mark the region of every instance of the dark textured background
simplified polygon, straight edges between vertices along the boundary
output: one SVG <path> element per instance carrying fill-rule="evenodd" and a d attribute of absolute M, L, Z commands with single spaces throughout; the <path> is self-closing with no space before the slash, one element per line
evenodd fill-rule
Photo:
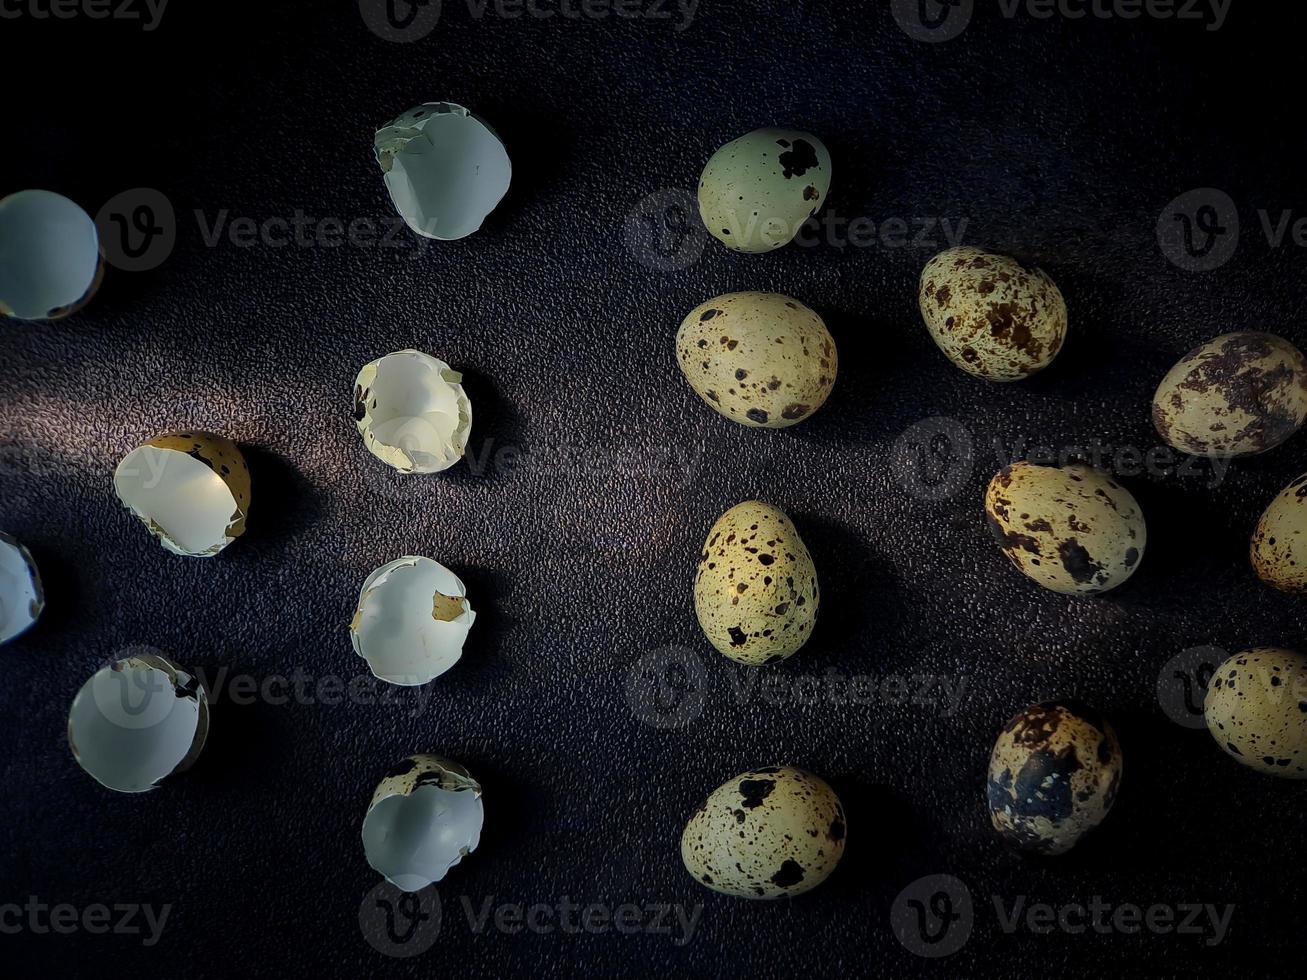
<path fill-rule="evenodd" d="M 986 536 L 978 498 L 1005 445 L 1154 447 L 1147 400 L 1167 367 L 1194 344 L 1233 328 L 1272 329 L 1303 346 L 1304 251 L 1267 246 L 1256 211 L 1302 208 L 1301 15 L 1237 0 L 1222 31 L 1186 22 L 1003 18 L 986 2 L 963 37 L 937 46 L 908 39 L 882 3 L 704 3 L 687 31 L 665 21 L 477 19 L 453 2 L 429 38 L 399 45 L 370 34 L 353 3 L 176 4 L 152 33 L 126 22 L 0 20 L 5 55 L 0 194 L 32 185 L 67 193 L 94 214 L 115 193 L 144 185 L 164 191 L 179 215 L 176 250 L 153 272 L 112 273 L 88 310 L 64 322 L 0 324 L 0 525 L 30 544 L 48 580 L 49 610 L 35 631 L 4 650 L 0 696 L 0 901 L 172 903 L 164 937 L 0 935 L 6 969 L 100 976 L 474 976 L 872 974 L 942 976 L 1263 975 L 1300 967 L 1304 788 L 1245 771 L 1160 709 L 1157 674 L 1185 646 L 1302 643 L 1302 602 L 1261 587 L 1247 566 L 1246 539 L 1264 503 L 1306 468 L 1307 436 L 1235 468 L 1215 490 L 1203 474 L 1126 478 L 1149 514 L 1151 547 L 1136 578 L 1106 599 L 1062 599 L 1020 578 Z M 768 123 L 804 126 L 826 139 L 836 164 L 830 207 L 845 218 L 967 217 L 967 240 L 1043 263 L 1069 301 L 1072 337 L 1051 370 L 1021 386 L 995 387 L 962 375 L 935 350 L 915 311 L 915 282 L 929 247 L 791 248 L 762 258 L 730 254 L 712 242 L 688 268 L 667 272 L 638 262 L 624 243 L 625 219 L 651 191 L 692 187 L 713 148 Z M 103 791 L 72 762 L 63 731 L 72 694 L 102 661 L 141 643 L 209 673 L 355 678 L 363 670 L 345 630 L 366 572 L 413 551 L 437 557 L 464 576 L 480 617 L 459 666 L 398 705 L 237 703 L 218 693 L 209 747 L 194 771 L 143 797 Z M 793 515 L 823 576 L 823 618 L 809 647 L 769 676 L 966 674 L 969 694 L 955 717 L 921 704 L 817 705 L 734 697 L 731 668 L 699 636 L 688 592 L 705 530 L 728 505 L 761 495 Z M 383 218 L 391 212 L 369 145 L 376 124 L 433 98 L 471 105 L 498 128 L 515 163 L 513 190 L 477 236 L 428 248 L 206 246 L 195 216 Z M 417 960 L 386 959 L 363 941 L 357 911 L 375 881 L 357 836 L 368 795 L 388 765 L 419 749 L 463 760 L 486 787 L 483 846 L 446 878 L 441 942 Z M 819 416 L 788 432 L 746 431 L 709 412 L 677 374 L 671 339 L 683 313 L 713 294 L 747 288 L 789 292 L 825 313 L 842 353 L 837 391 Z M 680 827 L 705 793 L 741 770 L 782 760 L 827 776 L 849 809 L 849 852 L 830 882 L 798 900 L 756 905 L 701 890 L 679 865 Z M 1121 798 L 1100 834 L 1060 861 L 1010 854 L 991 833 L 981 794 L 988 751 L 1002 722 L 1029 701 L 1076 694 L 1115 718 L 1128 760 Z M 223 432 L 245 445 L 256 481 L 249 534 L 215 561 L 170 557 L 114 501 L 110 473 L 123 453 L 158 431 L 192 427 Z M 472 452 L 515 451 L 483 468 L 399 481 L 365 451 L 351 421 L 351 379 L 366 360 L 411 344 L 465 369 L 476 414 Z M 1195 936 L 1003 935 L 988 895 L 1052 902 L 1235 903 L 1232 931 L 1217 949 Z M 699 934 L 683 949 L 666 936 L 472 935 L 458 896 L 506 902 L 704 903 Z M 906 883 L 937 871 L 961 877 L 979 904 L 972 941 L 948 961 L 918 960 L 893 938 L 889 906 Z M 1211 274 L 1181 272 L 1159 251 L 1154 225 L 1176 194 L 1212 185 L 1238 201 L 1245 233 L 1233 261 Z M 894 441 L 916 421 L 952 416 L 974 438 L 977 463 L 955 497 L 934 503 L 905 492 L 889 465 Z M 639 658 L 669 644 L 700 655 L 707 700 L 688 728 L 660 731 L 635 717 L 624 686 Z"/>

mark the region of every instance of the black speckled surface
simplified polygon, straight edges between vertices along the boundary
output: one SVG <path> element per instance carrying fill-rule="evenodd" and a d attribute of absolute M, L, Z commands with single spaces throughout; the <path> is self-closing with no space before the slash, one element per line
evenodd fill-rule
<path fill-rule="evenodd" d="M 176 250 L 153 272 L 111 274 L 90 308 L 61 323 L 0 325 L 0 526 L 30 544 L 48 580 L 50 607 L 36 630 L 4 650 L 0 696 L 0 902 L 171 904 L 162 937 L 43 934 L 0 917 L 0 956 L 14 975 L 253 976 L 1214 976 L 1300 971 L 1304 787 L 1243 771 L 1201 732 L 1169 722 L 1155 695 L 1159 672 L 1184 647 L 1303 643 L 1303 602 L 1261 587 L 1248 566 L 1245 544 L 1262 506 L 1307 467 L 1307 435 L 1234 469 L 1213 489 L 1205 473 L 1123 477 L 1147 510 L 1152 541 L 1140 572 L 1119 592 L 1088 602 L 1042 592 L 1019 576 L 987 538 L 978 500 L 1006 445 L 1155 447 L 1147 401 L 1166 368 L 1193 345 L 1233 328 L 1269 329 L 1303 346 L 1304 250 L 1267 245 L 1258 210 L 1307 212 L 1299 105 L 1302 14 L 1238 1 L 1218 32 L 1196 22 L 1008 17 L 984 2 L 963 36 L 940 45 L 909 40 L 884 3 L 704 3 L 687 30 L 668 22 L 481 17 L 450 1 L 431 36 L 408 45 L 378 39 L 350 3 L 175 5 L 149 33 L 127 21 L 0 19 L 8 90 L 0 105 L 0 194 L 32 185 L 65 192 L 91 211 L 130 187 L 159 188 L 179 215 Z M 965 241 L 1039 261 L 1057 280 L 1071 308 L 1072 337 L 1053 368 L 1027 384 L 997 388 L 962 375 L 935 350 L 915 312 L 915 281 L 932 248 L 823 246 L 741 257 L 709 242 L 698 261 L 673 272 L 640 264 L 624 244 L 625 219 L 650 192 L 692 188 L 713 148 L 766 124 L 796 124 L 823 136 L 835 159 L 830 208 L 844 218 L 967 218 Z M 355 678 L 363 670 L 345 632 L 360 584 L 373 567 L 409 551 L 435 556 L 465 577 L 479 616 L 462 663 L 423 692 L 387 705 L 217 696 L 210 744 L 193 772 L 141 798 L 102 791 L 72 761 L 63 733 L 69 701 L 96 666 L 131 645 L 154 645 L 209 676 Z M 966 676 L 957 712 L 880 697 L 860 706 L 732 687 L 739 675 L 699 637 L 688 592 L 704 532 L 730 504 L 763 496 L 790 512 L 816 559 L 824 594 L 819 630 L 801 656 L 752 678 Z M 513 190 L 477 236 L 427 247 L 208 246 L 197 217 L 384 219 L 391 212 L 369 146 L 374 125 L 424 99 L 463 101 L 494 122 L 516 164 Z M 829 404 L 804 426 L 778 433 L 737 428 L 702 406 L 675 367 L 671 339 L 683 313 L 717 292 L 757 288 L 788 292 L 824 313 L 840 347 L 842 375 Z M 679 866 L 678 833 L 699 800 L 732 774 L 781 761 L 813 769 L 837 787 L 849 811 L 849 852 L 830 882 L 793 902 L 749 904 L 700 889 Z M 367 799 L 387 766 L 420 749 L 462 760 L 486 787 L 483 846 L 445 879 L 440 941 L 419 958 L 386 958 L 363 940 L 358 909 L 375 882 L 357 837 Z M 1008 853 L 990 830 L 983 802 L 985 760 L 1002 722 L 1027 704 L 1054 695 L 1079 696 L 1115 719 L 1126 761 L 1120 800 L 1101 832 L 1064 859 L 1037 861 Z M 109 475 L 123 453 L 159 430 L 216 429 L 246 446 L 255 481 L 249 534 L 212 562 L 170 557 L 115 503 Z M 372 357 L 413 345 L 464 369 L 477 414 L 472 449 L 486 465 L 398 481 L 365 451 L 350 419 L 352 377 Z M 1232 927 L 1218 946 L 1194 935 L 1005 934 L 990 895 L 1012 902 L 1233 903 Z M 695 936 L 472 932 L 459 897 L 481 904 L 703 903 Z M 1234 259 L 1208 274 L 1180 271 L 1160 251 L 1154 229 L 1168 201 L 1199 187 L 1220 187 L 1237 202 L 1244 232 Z M 936 872 L 964 880 L 976 904 L 971 941 L 946 960 L 918 959 L 894 938 L 889 908 L 905 885 Z M 972 434 L 977 459 L 954 497 L 933 502 L 904 492 L 891 467 L 892 446 L 912 424 L 948 415 Z M 642 656 L 671 644 L 697 654 L 704 700 L 687 728 L 659 730 L 633 713 L 625 681 Z"/>

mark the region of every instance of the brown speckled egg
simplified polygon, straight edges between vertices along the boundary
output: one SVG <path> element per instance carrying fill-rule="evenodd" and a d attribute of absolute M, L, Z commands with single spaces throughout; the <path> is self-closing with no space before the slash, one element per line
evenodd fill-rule
<path fill-rule="evenodd" d="M 1040 269 L 1028 267 L 1009 257 L 988 253 L 972 247 L 957 247 L 939 254 L 926 265 L 920 280 L 919 307 L 932 338 L 955 365 L 976 376 L 1001 383 L 1023 379 L 1047 367 L 1061 350 L 1068 329 L 1068 313 L 1063 297 L 1054 282 Z"/>
<path fill-rule="evenodd" d="M 1307 418 L 1307 361 L 1293 345 L 1274 335 L 1256 332 L 1242 332 L 1221 336 L 1187 354 L 1165 377 L 1154 396 L 1152 412 L 1157 431 L 1170 446 L 1188 454 L 1218 458 L 1256 455 L 1277 447 L 1291 437 Z"/>
<path fill-rule="evenodd" d="M 820 603 L 815 565 L 795 527 L 786 514 L 771 504 L 749 500 L 730 509 L 713 525 L 703 548 L 694 583 L 694 600 L 697 617 L 706 637 L 721 654 L 750 667 L 780 661 L 795 654 L 811 636 Z"/>
<path fill-rule="evenodd" d="M 808 418 L 825 402 L 834 384 L 839 363 L 834 342 L 820 316 L 797 300 L 777 293 L 743 292 L 721 295 L 697 307 L 683 320 L 676 337 L 677 363 L 695 392 L 710 406 L 729 419 L 751 427 L 785 428 Z"/>
<path fill-rule="evenodd" d="M 1251 541 L 1251 559 L 1258 576 L 1265 582 L 1280 590 L 1292 593 L 1307 593 L 1307 475 L 1302 475 L 1278 495 L 1262 516 Z"/>
<path fill-rule="evenodd" d="M 831 874 L 844 852 L 846 821 L 842 805 L 832 788 L 821 778 L 793 767 L 770 767 L 741 774 L 716 789 L 689 820 L 682 835 L 681 852 L 685 868 L 698 881 L 714 891 L 745 898 L 768 899 L 801 894 L 819 885 Z"/>
<path fill-rule="evenodd" d="M 1218 667 L 1209 683 L 1205 703 L 1205 717 L 1209 730 L 1218 743 L 1234 759 L 1259 772 L 1289 779 L 1307 779 L 1307 657 L 1293 651 L 1275 648 L 1258 648 L 1234 655 Z"/>
<path fill-rule="evenodd" d="M 1143 515 L 1134 497 L 1107 474 L 1085 466 L 1048 467 L 1021 461 L 1001 470 L 990 483 L 985 498 L 986 519 L 996 540 L 1014 565 L 1035 582 L 1058 593 L 1087 595 L 1098 594 L 1120 586 L 1132 575 L 1143 556 L 1146 543 L 1146 528 Z"/>
<path fill-rule="evenodd" d="M 989 762 L 987 795 L 993 826 L 1006 841 L 1020 849 L 1051 855 L 1065 853 L 1105 818 L 1116 798 L 1122 774 L 1122 752 L 1112 725 L 1095 711 L 1076 701 L 1062 700 L 1033 705 L 1009 721 L 996 742 Z"/>

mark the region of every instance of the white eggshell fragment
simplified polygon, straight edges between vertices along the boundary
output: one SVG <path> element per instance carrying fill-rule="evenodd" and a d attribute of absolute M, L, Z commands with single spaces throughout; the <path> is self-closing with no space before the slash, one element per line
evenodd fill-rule
<path fill-rule="evenodd" d="M 1262 581 L 1282 591 L 1298 594 L 1307 593 L 1307 474 L 1299 477 L 1274 499 L 1263 514 L 1252 538 L 1250 552 L 1254 568 Z"/>
<path fill-rule="evenodd" d="M 181 556 L 213 557 L 244 533 L 251 497 L 250 471 L 237 445 L 224 437 L 190 430 L 156 437 L 123 458 L 114 475 L 115 490 L 122 503 L 146 525 L 166 550 Z"/>
<path fill-rule="evenodd" d="M 828 150 L 817 137 L 802 131 L 767 128 L 756 130 L 724 145 L 710 157 L 699 182 L 698 199 L 701 216 L 709 233 L 733 250 L 750 253 L 769 252 L 792 241 L 806 221 L 818 211 L 828 195 L 831 178 L 831 160 Z"/>
<path fill-rule="evenodd" d="M 430 754 L 418 754 L 404 760 L 386 774 L 373 795 L 363 822 L 362 839 L 368 864 L 401 890 L 414 892 L 443 879 L 448 871 L 478 846 L 484 817 L 480 787 L 463 766 Z"/>
<path fill-rule="evenodd" d="M 90 299 L 102 277 L 103 266 L 98 233 L 93 220 L 83 209 L 64 196 L 44 190 L 24 190 L 0 200 L 0 313 L 22 319 L 57 319 L 72 313 Z"/>
<path fill-rule="evenodd" d="M 1153 397 L 1153 420 L 1158 432 L 1171 447 L 1192 455 L 1221 459 L 1262 454 L 1284 443 L 1301 428 L 1307 417 L 1307 360 L 1295 346 L 1281 338 L 1261 331 L 1226 334 L 1192 350 L 1168 372 Z"/>
<path fill-rule="evenodd" d="M 834 385 L 839 367 L 836 346 L 822 318 L 803 303 L 782 294 L 755 291 L 724 294 L 697 306 L 682 322 L 675 340 L 677 363 L 690 385 L 705 403 L 724 416 L 747 427 L 786 428 L 807 419 L 824 404 Z"/>
<path fill-rule="evenodd" d="M 1120 586 L 1135 572 L 1144 554 L 1148 534 L 1143 514 L 1133 495 L 1107 474 L 1085 466 L 1047 467 L 1019 461 L 1001 470 L 990 483 L 985 496 L 986 520 L 996 541 L 1013 564 L 1029 578 L 1054 592 L 1071 595 L 1096 595 Z"/>
<path fill-rule="evenodd" d="M 951 362 L 970 374 L 996 382 L 1011 382 L 1026 378 L 1046 368 L 1062 349 L 1068 329 L 1068 312 L 1063 296 L 1051 278 L 1040 269 L 1026 266 L 1012 258 L 969 247 L 957 247 L 935 256 L 923 270 L 919 286 L 918 306 L 930 335 Z"/>
<path fill-rule="evenodd" d="M 199 756 L 208 734 L 209 710 L 205 689 L 190 673 L 158 653 L 140 652 L 101 669 L 87 681 L 75 698 L 69 715 L 68 737 L 75 759 L 87 773 L 109 789 L 127 793 L 147 792 L 165 778 L 188 769 Z"/>
<path fill-rule="evenodd" d="M 358 374 L 355 385 L 355 419 L 368 451 L 403 473 L 434 473 L 450 468 L 464 456 L 472 422 L 472 406 L 461 384 L 462 376 L 443 361 L 417 350 L 405 349 L 368 363 Z"/>
<path fill-rule="evenodd" d="M 37 621 L 45 605 L 44 593 L 38 569 L 28 549 L 8 534 L 0 531 L 0 644 L 6 643 L 22 634 Z"/>
<path fill-rule="evenodd" d="M 837 866 L 844 852 L 847 824 L 842 804 L 831 787 L 821 778 L 794 767 L 770 767 L 743 773 L 716 789 L 689 820 L 681 838 L 681 856 L 686 869 L 697 881 L 717 892 L 750 899 L 770 899 L 801 894 L 821 884 Z"/>
<path fill-rule="evenodd" d="M 449 569 L 428 557 L 407 556 L 392 561 L 375 570 L 364 583 L 350 629 L 353 648 L 379 679 L 396 685 L 411 686 L 425 684 L 450 669 L 460 659 L 464 643 L 475 618 L 462 581 Z"/>
<path fill-rule="evenodd" d="M 463 238 L 477 231 L 486 217 L 505 196 L 511 181 L 511 164 L 503 143 L 487 123 L 460 105 L 442 102 L 422 104 L 382 126 L 375 135 L 374 151 L 395 208 L 412 231 L 427 238 L 447 241 Z"/>

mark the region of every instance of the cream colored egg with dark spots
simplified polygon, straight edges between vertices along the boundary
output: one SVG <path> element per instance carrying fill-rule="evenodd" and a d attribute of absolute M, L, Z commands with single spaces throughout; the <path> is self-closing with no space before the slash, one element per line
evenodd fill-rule
<path fill-rule="evenodd" d="M 821 209 L 829 191 L 831 176 L 831 158 L 825 146 L 813 135 L 801 131 L 771 128 L 756 130 L 721 147 L 709 160 L 699 181 L 698 198 L 701 216 L 708 231 L 726 246 L 739 252 L 756 253 L 771 251 L 793 241 L 803 224 Z"/>
<path fill-rule="evenodd" d="M 819 777 L 792 767 L 769 767 L 741 774 L 715 790 L 689 820 L 682 835 L 681 850 L 684 866 L 697 881 L 714 891 L 743 898 L 771 899 L 802 894 L 823 882 L 837 866 L 845 848 L 846 820 L 842 804 L 831 787 Z"/>
<path fill-rule="evenodd" d="M 1307 593 L 1307 474 L 1298 478 L 1277 496 L 1262 515 L 1251 541 L 1251 559 L 1258 576 L 1266 583 L 1282 591 L 1299 594 Z"/>
<path fill-rule="evenodd" d="M 1144 516 L 1134 496 L 1106 473 L 1085 466 L 1049 467 L 1020 462 L 1004 468 L 991 480 L 985 496 L 986 520 L 997 542 L 1012 563 L 1033 581 L 1055 592 L 1071 595 L 1094 595 L 1122 585 L 1136 570 L 1144 554 L 1147 536 Z"/>
<path fill-rule="evenodd" d="M 1242 332 L 1221 336 L 1191 351 L 1168 372 L 1155 393 L 1152 409 L 1156 430 L 1170 446 L 1188 454 L 1217 458 L 1257 455 L 1277 447 L 1294 435 L 1307 419 L 1307 358 L 1288 341 L 1268 333 Z"/>
<path fill-rule="evenodd" d="M 1105 818 L 1115 802 L 1122 775 L 1122 752 L 1113 727 L 1099 713 L 1076 701 L 1053 701 L 1029 707 L 1008 722 L 993 747 L 988 771 L 987 796 L 993 827 L 1007 842 L 1020 849 L 1048 855 L 1064 854 Z"/>
<path fill-rule="evenodd" d="M 799 301 L 777 293 L 741 292 L 721 295 L 695 308 L 683 321 L 677 333 L 675 347 L 678 366 L 696 393 L 711 407 L 731 420 L 750 427 L 783 428 L 797 424 L 815 413 L 828 398 L 836 378 L 839 363 L 835 343 L 821 317 Z"/>
<path fill-rule="evenodd" d="M 930 335 L 952 363 L 973 375 L 996 382 L 1009 382 L 1026 378 L 1046 368 L 1061 350 L 1068 330 L 1068 311 L 1060 290 L 1046 273 L 1006 256 L 988 253 L 973 247 L 957 247 L 937 255 L 926 266 L 920 278 L 919 308 Z"/>
<path fill-rule="evenodd" d="M 1204 712 L 1209 731 L 1227 754 L 1242 764 L 1262 773 L 1290 779 L 1307 779 L 1307 658 L 1298 652 L 1277 648 L 1258 648 L 1234 655 L 1217 668 L 1208 684 Z"/>
<path fill-rule="evenodd" d="M 755 666 L 783 660 L 793 655 L 810 639 L 820 603 L 815 565 L 795 526 L 784 512 L 766 502 L 748 501 L 731 508 L 714 524 L 704 545 L 694 582 L 694 603 L 698 620 L 707 638 L 718 651 L 739 663 Z"/>

